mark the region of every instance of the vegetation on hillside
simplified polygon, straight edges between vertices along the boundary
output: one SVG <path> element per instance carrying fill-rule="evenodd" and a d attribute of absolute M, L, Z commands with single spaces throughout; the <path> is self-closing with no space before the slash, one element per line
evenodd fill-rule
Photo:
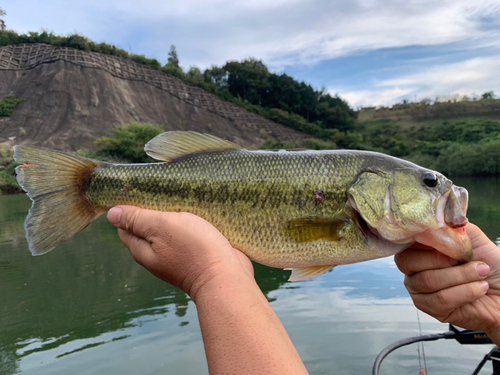
<path fill-rule="evenodd" d="M 395 104 L 389 107 L 382 106 L 376 108 L 372 107 L 366 108 L 362 108 L 359 112 L 359 118 L 360 122 L 374 120 L 387 120 L 392 119 L 407 122 L 419 122 L 432 119 L 443 119 L 484 116 L 495 116 L 500 117 L 500 99 L 495 99 L 495 93 L 492 91 L 488 91 L 479 96 L 474 95 L 468 96 L 450 95 L 446 97 L 438 97 L 433 101 L 429 99 L 423 99 L 417 102 L 410 102 L 405 100 L 401 103 Z"/>
<path fill-rule="evenodd" d="M 17 182 L 15 176 L 15 168 L 18 164 L 14 162 L 13 157 L 13 151 L 10 147 L 0 144 L 0 194 L 7 194 L 18 193 L 22 191 Z"/>
<path fill-rule="evenodd" d="M 500 175 L 500 122 L 484 118 L 472 118 L 454 121 L 444 121 L 440 126 L 424 126 L 405 130 L 394 121 L 377 121 L 355 125 L 357 137 L 350 140 L 360 148 L 382 152 L 407 159 L 450 176 L 463 175 Z M 114 127 L 110 137 L 102 137 L 95 141 L 97 152 L 86 151 L 80 154 L 103 160 L 126 162 L 153 162 L 143 151 L 144 145 L 163 130 L 158 126 L 147 123 L 132 122 L 126 125 Z M 294 149 L 298 148 L 317 149 L 335 149 L 337 145 L 331 141 L 315 139 L 307 139 L 293 142 L 269 141 L 260 148 L 277 149 L 281 148 Z"/>
<path fill-rule="evenodd" d="M 0 46 L 24 43 L 42 43 L 123 57 L 168 73 L 207 90 L 226 100 L 274 121 L 314 136 L 333 141 L 344 147 L 350 147 L 343 142 L 344 134 L 350 130 L 355 122 L 357 114 L 345 101 L 336 95 L 332 96 L 324 90 L 316 90 L 304 82 L 300 82 L 285 74 L 271 73 L 262 61 L 251 58 L 241 61 L 230 61 L 221 67 L 213 66 L 203 72 L 194 65 L 185 73 L 179 65 L 179 59 L 175 46 L 171 46 L 167 63 L 163 67 L 158 60 L 131 53 L 106 43 L 96 43 L 85 37 L 77 34 L 59 36 L 45 30 L 20 34 L 12 30 L 6 29 L 0 32 Z"/>
<path fill-rule="evenodd" d="M 500 121 L 484 118 L 466 118 L 458 120 L 447 120 L 435 125 L 425 125 L 418 127 L 403 127 L 395 120 L 381 120 L 358 123 L 354 126 L 358 137 L 350 139 L 356 144 L 356 148 L 381 152 L 409 160 L 428 168 L 439 171 L 448 176 L 483 176 L 500 175 Z M 330 142 L 311 140 L 299 142 L 267 142 L 262 148 L 307 148 L 316 149 L 337 148 Z"/>
<path fill-rule="evenodd" d="M 23 100 L 22 99 L 18 99 L 13 95 L 8 95 L 0 99 L 0 117 L 4 116 L 5 117 L 10 117 L 13 115 L 16 108 L 19 103 L 23 102 Z"/>
<path fill-rule="evenodd" d="M 439 126 L 423 126 L 417 129 L 412 129 L 407 132 L 407 136 L 413 140 L 408 158 L 416 162 L 449 175 L 500 175 L 500 122 L 485 118 L 468 118 L 463 120 L 443 121 Z"/>
<path fill-rule="evenodd" d="M 87 151 L 87 156 L 103 160 L 109 160 L 117 162 L 136 163 L 143 163 L 154 162 L 155 160 L 149 157 L 144 151 L 145 144 L 163 131 L 160 126 L 148 123 L 131 122 L 122 126 L 115 126 L 111 131 L 111 135 L 99 138 L 94 142 L 98 151 L 93 152 Z"/>

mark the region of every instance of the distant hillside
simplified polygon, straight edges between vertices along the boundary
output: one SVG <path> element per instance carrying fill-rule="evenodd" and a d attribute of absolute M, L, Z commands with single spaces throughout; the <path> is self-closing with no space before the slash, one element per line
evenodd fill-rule
<path fill-rule="evenodd" d="M 424 101 L 420 103 L 401 103 L 388 108 L 364 108 L 359 111 L 356 127 L 360 148 L 384 152 L 395 156 L 404 158 L 426 167 L 437 170 L 449 176 L 500 176 L 500 100 L 495 100 L 492 92 L 483 94 L 483 98 L 479 100 L 469 100 L 438 102 L 432 104 Z"/>
<path fill-rule="evenodd" d="M 164 66 L 156 59 L 128 52 L 114 45 L 102 42 L 97 43 L 81 34 L 57 35 L 49 31 L 18 33 L 14 30 L 0 29 L 0 47 L 24 44 L 44 44 L 59 48 L 71 48 L 130 60 L 179 78 L 187 84 L 199 87 L 229 102 L 267 119 L 306 134 L 311 137 L 325 141 L 332 147 L 355 147 L 355 142 L 346 134 L 351 131 L 356 120 L 356 112 L 338 95 L 332 95 L 325 89 L 318 90 L 303 81 L 298 81 L 284 73 L 274 73 L 269 70 L 263 61 L 250 57 L 241 61 L 228 61 L 222 66 L 213 65 L 202 72 L 197 66 L 191 66 L 187 72 L 182 69 L 176 47 L 172 45 L 168 54 L 168 61 Z M 315 148 L 326 146 L 316 144 Z"/>
<path fill-rule="evenodd" d="M 439 124 L 444 120 L 454 120 L 466 118 L 489 118 L 495 120 L 500 120 L 500 99 L 487 98 L 489 99 L 448 101 L 430 103 L 425 101 L 415 103 L 413 102 L 396 104 L 391 107 L 376 107 L 362 108 L 358 113 L 358 121 L 361 122 L 384 120 L 396 120 L 400 126 L 409 127 L 413 126 Z"/>
<path fill-rule="evenodd" d="M 42 44 L 20 44 L 0 47 L 0 99 L 10 94 L 24 100 L 16 109 L 13 117 L 0 117 L 0 142 L 31 144 L 57 149 L 74 151 L 81 148 L 92 148 L 94 139 L 108 134 L 111 127 L 133 121 L 157 123 L 165 130 L 192 130 L 214 134 L 243 145 L 258 144 L 278 139 L 292 141 L 305 138 L 304 134 L 254 114 L 173 76 L 127 59 L 64 47 L 58 47 Z"/>

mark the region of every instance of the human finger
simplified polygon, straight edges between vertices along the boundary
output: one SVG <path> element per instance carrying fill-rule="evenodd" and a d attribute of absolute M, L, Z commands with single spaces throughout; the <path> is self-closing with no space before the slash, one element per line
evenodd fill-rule
<path fill-rule="evenodd" d="M 433 247 L 421 244 L 417 242 L 415 243 L 409 247 L 409 249 L 424 250 L 436 250 Z"/>
<path fill-rule="evenodd" d="M 136 237 L 143 238 L 147 240 L 154 234 L 162 231 L 162 213 L 157 211 L 143 209 L 133 206 L 117 206 L 110 209 L 107 216 L 111 224 L 136 236 Z"/>
<path fill-rule="evenodd" d="M 428 293 L 410 294 L 416 307 L 441 321 L 445 321 L 452 311 L 459 307 L 472 303 L 483 296 L 484 296 L 489 288 L 489 284 L 484 280 L 456 286 L 433 293 Z"/>
<path fill-rule="evenodd" d="M 394 259 L 400 271 L 407 275 L 411 275 L 418 272 L 431 269 L 438 269 L 451 267 L 457 265 L 459 262 L 447 256 L 436 250 L 427 250 L 407 249 L 395 255 Z"/>
<path fill-rule="evenodd" d="M 405 277 L 405 285 L 410 293 L 431 293 L 450 288 L 458 285 L 467 284 L 476 281 L 483 280 L 488 275 L 490 268 L 488 265 L 482 262 L 471 262 L 458 266 L 439 269 L 430 269 L 416 273 L 410 276 Z"/>
<path fill-rule="evenodd" d="M 149 265 L 153 263 L 154 254 L 151 248 L 151 244 L 147 241 L 132 234 L 122 229 L 118 229 L 118 233 L 119 237 L 122 242 L 127 248 L 135 261 L 139 264 L 143 266 Z"/>

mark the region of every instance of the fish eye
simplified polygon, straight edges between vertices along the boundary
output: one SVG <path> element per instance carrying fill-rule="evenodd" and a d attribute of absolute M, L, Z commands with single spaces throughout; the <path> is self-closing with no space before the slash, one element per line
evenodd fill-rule
<path fill-rule="evenodd" d="M 425 185 L 432 188 L 432 187 L 436 187 L 438 184 L 438 180 L 436 175 L 432 173 L 425 173 L 423 177 L 423 181 Z"/>

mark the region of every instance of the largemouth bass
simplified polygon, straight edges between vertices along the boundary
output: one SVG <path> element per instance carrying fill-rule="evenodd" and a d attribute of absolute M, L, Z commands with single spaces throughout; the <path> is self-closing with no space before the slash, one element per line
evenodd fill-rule
<path fill-rule="evenodd" d="M 255 261 L 269 266 L 292 269 L 290 280 L 295 281 L 317 276 L 340 264 L 347 264 L 392 255 L 417 242 L 431 246 L 459 261 L 469 261 L 472 255 L 471 242 L 465 231 L 468 194 L 464 188 L 458 187 L 440 173 L 426 169 L 409 162 L 379 153 L 347 150 L 323 151 L 272 151 L 246 150 L 235 144 L 209 135 L 192 132 L 165 132 L 145 145 L 145 152 L 162 163 L 138 164 L 111 164 L 61 152 L 16 145 L 14 157 L 17 162 L 25 164 L 16 168 L 18 182 L 33 201 L 25 226 L 29 247 L 33 255 L 41 255 L 73 237 L 103 213 L 117 205 L 131 205 L 162 211 L 186 211 L 202 217 L 211 223 L 238 249 Z"/>

